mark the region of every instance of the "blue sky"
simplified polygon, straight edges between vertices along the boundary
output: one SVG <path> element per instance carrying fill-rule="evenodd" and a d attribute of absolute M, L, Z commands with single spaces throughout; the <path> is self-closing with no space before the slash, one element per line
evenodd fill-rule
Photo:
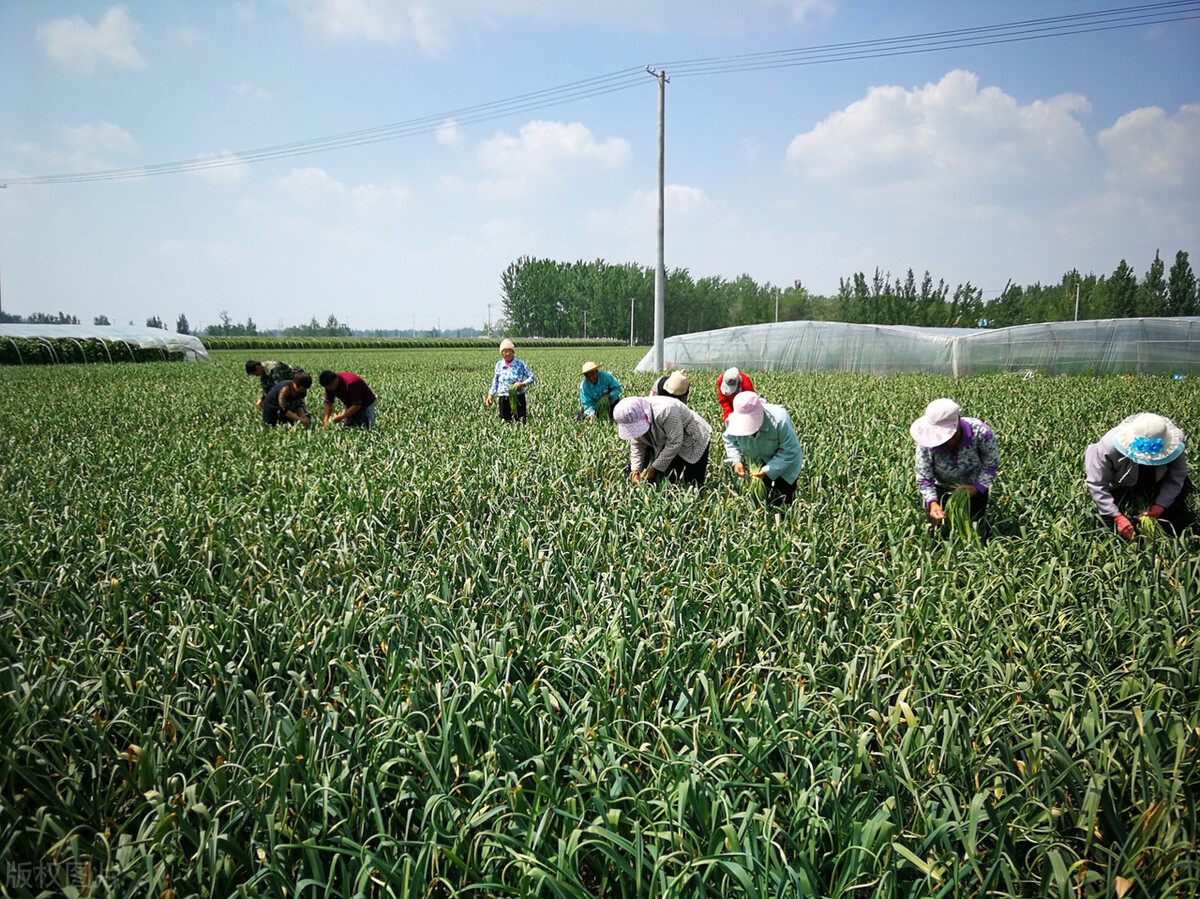
<path fill-rule="evenodd" d="M 993 298 L 1007 283 L 1055 282 L 1070 268 L 1108 275 L 1123 257 L 1141 275 L 1160 249 L 1169 266 L 1180 249 L 1200 261 L 1200 3 L 1176 7 L 1192 19 L 1087 33 L 808 65 L 714 72 L 686 61 L 903 37 L 1125 8 L 1119 3 L 1010 0 L 1004 3 L 871 0 L 341 0 L 134 0 L 121 5 L 63 0 L 0 0 L 0 195 L 0 295 L 6 312 L 65 311 L 88 323 L 100 313 L 120 322 L 186 314 L 194 329 L 216 321 L 221 311 L 267 328 L 335 315 L 355 328 L 466 328 L 500 313 L 502 271 L 521 255 L 655 265 L 658 96 L 645 65 L 666 69 L 666 265 L 700 276 L 741 276 L 829 295 L 856 271 L 929 272 L 952 285 L 968 280 Z M 430 123 L 405 137 L 249 163 L 244 153 L 416 120 Z M 462 110 L 604 76 L 621 89 L 590 97 L 569 89 L 566 100 L 472 122 Z M 112 170 L 132 177 L 38 185 L 21 179 Z M 141 167 L 216 158 L 228 165 L 155 175 L 136 174 Z"/>

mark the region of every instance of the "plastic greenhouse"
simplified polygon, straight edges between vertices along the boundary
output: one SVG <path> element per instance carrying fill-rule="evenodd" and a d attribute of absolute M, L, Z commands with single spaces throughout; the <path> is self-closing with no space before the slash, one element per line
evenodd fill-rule
<path fill-rule="evenodd" d="M 189 361 L 207 361 L 211 357 L 198 337 L 155 328 L 115 325 L 74 325 L 17 323 L 13 324 L 0 324 L 0 343 L 21 340 L 45 341 L 54 340 L 66 340 L 79 344 L 82 352 L 82 342 L 97 340 L 110 344 L 124 344 L 129 347 L 162 351 L 166 353 L 182 352 Z M 62 362 L 78 362 L 79 358 L 63 358 Z M 109 350 L 110 355 L 118 350 Z"/>
<path fill-rule="evenodd" d="M 1200 374 L 1200 317 L 1132 318 L 1040 323 L 997 329 L 928 328 L 815 321 L 794 321 L 734 327 L 671 337 L 664 341 L 663 360 L 667 368 L 722 368 L 733 366 L 748 370 L 842 370 L 881 374 L 923 372 L 962 376 L 991 371 L 1032 369 L 1048 373 L 1137 373 Z M 653 372 L 653 349 L 636 366 L 638 372 Z"/>

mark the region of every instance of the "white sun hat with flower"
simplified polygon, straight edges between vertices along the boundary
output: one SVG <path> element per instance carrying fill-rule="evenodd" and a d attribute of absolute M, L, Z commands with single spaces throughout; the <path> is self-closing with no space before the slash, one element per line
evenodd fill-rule
<path fill-rule="evenodd" d="M 1166 464 L 1178 458 L 1185 451 L 1185 435 L 1171 420 L 1157 414 L 1144 412 L 1128 416 L 1114 430 L 1113 443 L 1120 452 L 1137 464 L 1156 465 Z"/>

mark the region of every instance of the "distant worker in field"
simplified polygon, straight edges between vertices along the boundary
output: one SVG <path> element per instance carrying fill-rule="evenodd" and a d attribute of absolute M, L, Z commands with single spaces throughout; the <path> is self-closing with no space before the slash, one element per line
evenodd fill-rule
<path fill-rule="evenodd" d="M 750 378 L 734 366 L 725 370 L 718 384 L 718 399 L 723 412 L 723 420 L 727 420 L 733 411 L 733 403 L 735 396 L 744 391 L 755 391 Z"/>
<path fill-rule="evenodd" d="M 264 396 L 280 381 L 292 379 L 294 372 L 293 368 L 285 363 L 277 361 L 260 361 L 250 360 L 245 363 L 246 375 L 259 377 L 261 390 L 259 398 L 256 402 L 256 408 L 262 408 Z"/>
<path fill-rule="evenodd" d="M 522 360 L 515 358 L 515 347 L 511 339 L 504 339 L 500 344 L 501 359 L 495 365 L 493 378 L 486 399 L 486 406 L 491 408 L 494 398 L 498 398 L 499 415 L 501 420 L 506 422 L 516 420 L 519 424 L 527 421 L 526 388 L 534 382 L 534 374 Z"/>
<path fill-rule="evenodd" d="M 376 396 L 362 378 L 350 372 L 334 372 L 326 369 L 319 374 L 319 384 L 325 390 L 323 424 L 327 427 L 332 423 L 339 423 L 348 428 L 371 429 L 375 422 L 375 408 Z M 340 414 L 334 415 L 334 400 L 341 400 L 344 409 Z"/>
<path fill-rule="evenodd" d="M 953 399 L 941 398 L 929 403 L 923 415 L 911 424 L 910 433 L 917 445 L 915 455 L 915 476 L 929 519 L 937 523 L 945 520 L 944 504 L 954 491 L 963 490 L 970 496 L 970 520 L 980 521 L 986 510 L 990 489 L 998 473 L 1000 461 L 997 440 L 990 426 L 976 418 L 962 416 L 962 409 Z"/>
<path fill-rule="evenodd" d="M 297 423 L 309 428 L 310 422 L 306 407 L 306 395 L 312 384 L 312 377 L 308 372 L 296 371 L 291 380 L 283 380 L 274 385 L 262 400 L 262 415 L 264 424 L 274 427 L 280 424 L 291 425 Z"/>
<path fill-rule="evenodd" d="M 797 479 L 803 464 L 803 453 L 790 415 L 783 406 L 763 402 L 758 394 L 750 390 L 742 390 L 734 396 L 732 410 L 726 420 L 723 438 L 726 453 L 725 462 L 732 465 L 735 476 L 761 479 L 768 504 L 789 505 L 794 499 Z M 758 471 L 752 471 L 746 463 L 760 466 Z"/>
<path fill-rule="evenodd" d="M 579 420 L 595 421 L 599 415 L 612 421 L 614 407 L 621 397 L 622 387 L 612 374 L 602 369 L 593 361 L 583 363 L 582 369 L 583 379 L 579 386 L 581 408 L 577 416 Z"/>
<path fill-rule="evenodd" d="M 1194 490 L 1188 475 L 1184 433 L 1170 420 L 1154 413 L 1139 413 L 1126 418 L 1086 449 L 1085 460 L 1086 482 L 1100 517 L 1107 528 L 1114 528 L 1125 540 L 1133 540 L 1135 527 L 1125 512 L 1155 519 L 1168 531 L 1177 535 L 1186 528 L 1196 528 L 1197 518 L 1188 507 L 1187 498 Z"/>
<path fill-rule="evenodd" d="M 613 412 L 619 435 L 630 442 L 630 475 L 634 484 L 653 483 L 666 479 L 700 487 L 705 479 L 709 456 L 712 428 L 701 416 L 678 400 L 663 396 L 639 397 L 621 399 Z"/>
<path fill-rule="evenodd" d="M 661 376 L 652 387 L 649 395 L 676 399 L 687 405 L 690 389 L 690 380 L 685 370 L 677 370 L 668 375 Z"/>

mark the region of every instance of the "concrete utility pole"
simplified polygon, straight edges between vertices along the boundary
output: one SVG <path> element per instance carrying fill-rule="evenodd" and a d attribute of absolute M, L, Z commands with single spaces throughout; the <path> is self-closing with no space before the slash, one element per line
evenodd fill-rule
<path fill-rule="evenodd" d="M 1080 285 L 1077 280 L 1075 295 L 1075 314 L 1074 319 L 1077 323 L 1078 319 L 1079 308 L 1080 290 Z"/>
<path fill-rule="evenodd" d="M 631 296 L 630 301 L 630 344 L 629 342 L 630 347 L 634 347 L 634 304 L 635 298 Z"/>
<path fill-rule="evenodd" d="M 657 231 L 657 262 L 655 274 L 655 292 L 653 366 L 655 372 L 664 371 L 665 294 L 664 214 L 665 198 L 665 85 L 668 81 L 665 71 L 656 72 L 647 65 L 647 71 L 656 77 L 659 83 L 658 142 L 658 208 Z"/>

